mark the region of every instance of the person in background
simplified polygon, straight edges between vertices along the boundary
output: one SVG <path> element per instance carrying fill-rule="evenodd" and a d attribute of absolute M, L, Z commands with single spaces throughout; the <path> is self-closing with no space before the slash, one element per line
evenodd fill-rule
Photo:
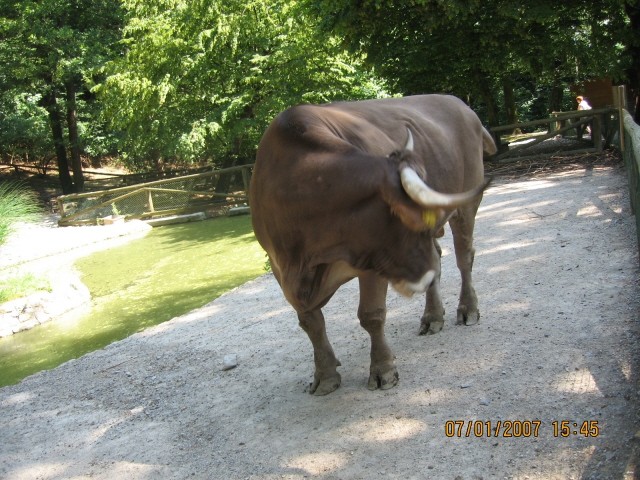
<path fill-rule="evenodd" d="M 592 108 L 586 99 L 582 96 L 576 96 L 576 100 L 578 104 L 577 110 L 591 110 Z M 580 126 L 578 127 L 579 131 L 577 132 L 580 139 L 585 129 L 590 136 L 591 134 L 591 128 L 587 123 L 586 128 Z"/>
<path fill-rule="evenodd" d="M 588 110 L 592 109 L 591 105 L 588 102 L 583 96 L 578 96 L 577 95 L 576 100 L 578 104 L 577 110 Z"/>

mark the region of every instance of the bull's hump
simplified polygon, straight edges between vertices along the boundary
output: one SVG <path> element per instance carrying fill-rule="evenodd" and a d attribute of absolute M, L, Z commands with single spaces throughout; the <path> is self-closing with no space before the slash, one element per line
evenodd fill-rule
<path fill-rule="evenodd" d="M 314 111 L 317 107 L 309 105 L 302 105 L 289 108 L 283 112 L 277 117 L 272 126 L 274 130 L 276 142 L 280 145 L 287 145 L 290 147 L 297 145 L 303 146 L 303 151 L 307 154 L 316 153 L 322 151 L 328 151 L 343 150 L 348 146 L 327 129 Z"/>
<path fill-rule="evenodd" d="M 302 142 L 308 145 L 313 145 L 316 151 L 320 150 L 338 152 L 343 152 L 355 149 L 374 155 L 386 156 L 397 147 L 397 142 L 392 141 L 384 130 L 370 120 L 364 112 L 345 110 L 338 105 L 302 105 L 290 108 L 281 114 L 277 121 L 277 127 L 284 138 L 290 141 Z"/>
<path fill-rule="evenodd" d="M 276 120 L 279 129 L 293 136 L 301 136 L 323 125 L 323 120 L 325 116 L 321 107 L 314 105 L 299 105 L 290 108 L 281 113 Z"/>

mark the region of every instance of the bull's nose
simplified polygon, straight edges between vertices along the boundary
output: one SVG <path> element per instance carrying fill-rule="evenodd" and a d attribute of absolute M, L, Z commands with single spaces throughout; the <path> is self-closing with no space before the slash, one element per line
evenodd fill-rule
<path fill-rule="evenodd" d="M 432 283 L 435 277 L 436 273 L 434 270 L 428 270 L 425 274 L 418 282 L 410 282 L 406 281 L 394 282 L 393 281 L 392 286 L 396 291 L 402 295 L 407 297 L 411 297 L 415 293 L 424 293 Z"/>

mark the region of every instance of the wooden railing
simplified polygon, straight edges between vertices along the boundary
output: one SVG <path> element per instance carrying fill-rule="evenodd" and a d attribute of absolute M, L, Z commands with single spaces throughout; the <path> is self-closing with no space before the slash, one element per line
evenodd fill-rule
<path fill-rule="evenodd" d="M 623 112 L 623 126 L 620 137 L 620 146 L 628 176 L 631 209 L 635 216 L 639 252 L 640 250 L 640 125 L 636 124 L 632 116 L 625 110 Z"/>
<path fill-rule="evenodd" d="M 204 173 L 189 175 L 105 190 L 60 196 L 57 200 L 60 215 L 59 226 L 95 224 L 100 223 L 101 219 L 111 220 L 115 217 L 123 217 L 127 219 L 148 218 L 218 209 L 232 205 L 243 205 L 247 203 L 250 178 L 253 163 Z M 222 174 L 227 175 L 239 174 L 242 185 L 239 190 L 229 193 L 215 191 Z"/>
<path fill-rule="evenodd" d="M 618 125 L 614 118 L 618 115 L 618 110 L 613 108 L 596 109 L 568 112 L 559 112 L 551 114 L 548 118 L 527 122 L 518 123 L 489 128 L 498 148 L 498 152 L 492 159 L 499 161 L 509 161 L 515 158 L 521 159 L 529 154 L 528 150 L 546 140 L 559 136 L 566 136 L 570 131 L 575 130 L 577 139 L 581 139 L 583 131 L 587 124 L 591 126 L 592 146 L 586 148 L 577 146 L 575 152 L 599 152 L 612 141 L 614 135 Z M 512 146 L 502 138 L 506 131 L 510 134 L 517 130 L 529 129 L 546 126 L 546 133 L 532 133 L 528 135 L 522 135 L 518 137 L 518 145 Z M 521 143 L 528 138 L 533 139 L 526 143 Z"/>

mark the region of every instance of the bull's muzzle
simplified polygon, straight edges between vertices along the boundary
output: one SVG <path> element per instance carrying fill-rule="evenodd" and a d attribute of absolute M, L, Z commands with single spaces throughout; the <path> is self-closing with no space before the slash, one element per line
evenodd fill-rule
<path fill-rule="evenodd" d="M 428 270 L 425 274 L 418 282 L 411 282 L 404 280 L 397 282 L 391 282 L 393 288 L 400 294 L 406 297 L 410 297 L 417 293 L 424 293 L 429 287 L 433 281 L 435 277 L 436 273 L 434 270 Z"/>

